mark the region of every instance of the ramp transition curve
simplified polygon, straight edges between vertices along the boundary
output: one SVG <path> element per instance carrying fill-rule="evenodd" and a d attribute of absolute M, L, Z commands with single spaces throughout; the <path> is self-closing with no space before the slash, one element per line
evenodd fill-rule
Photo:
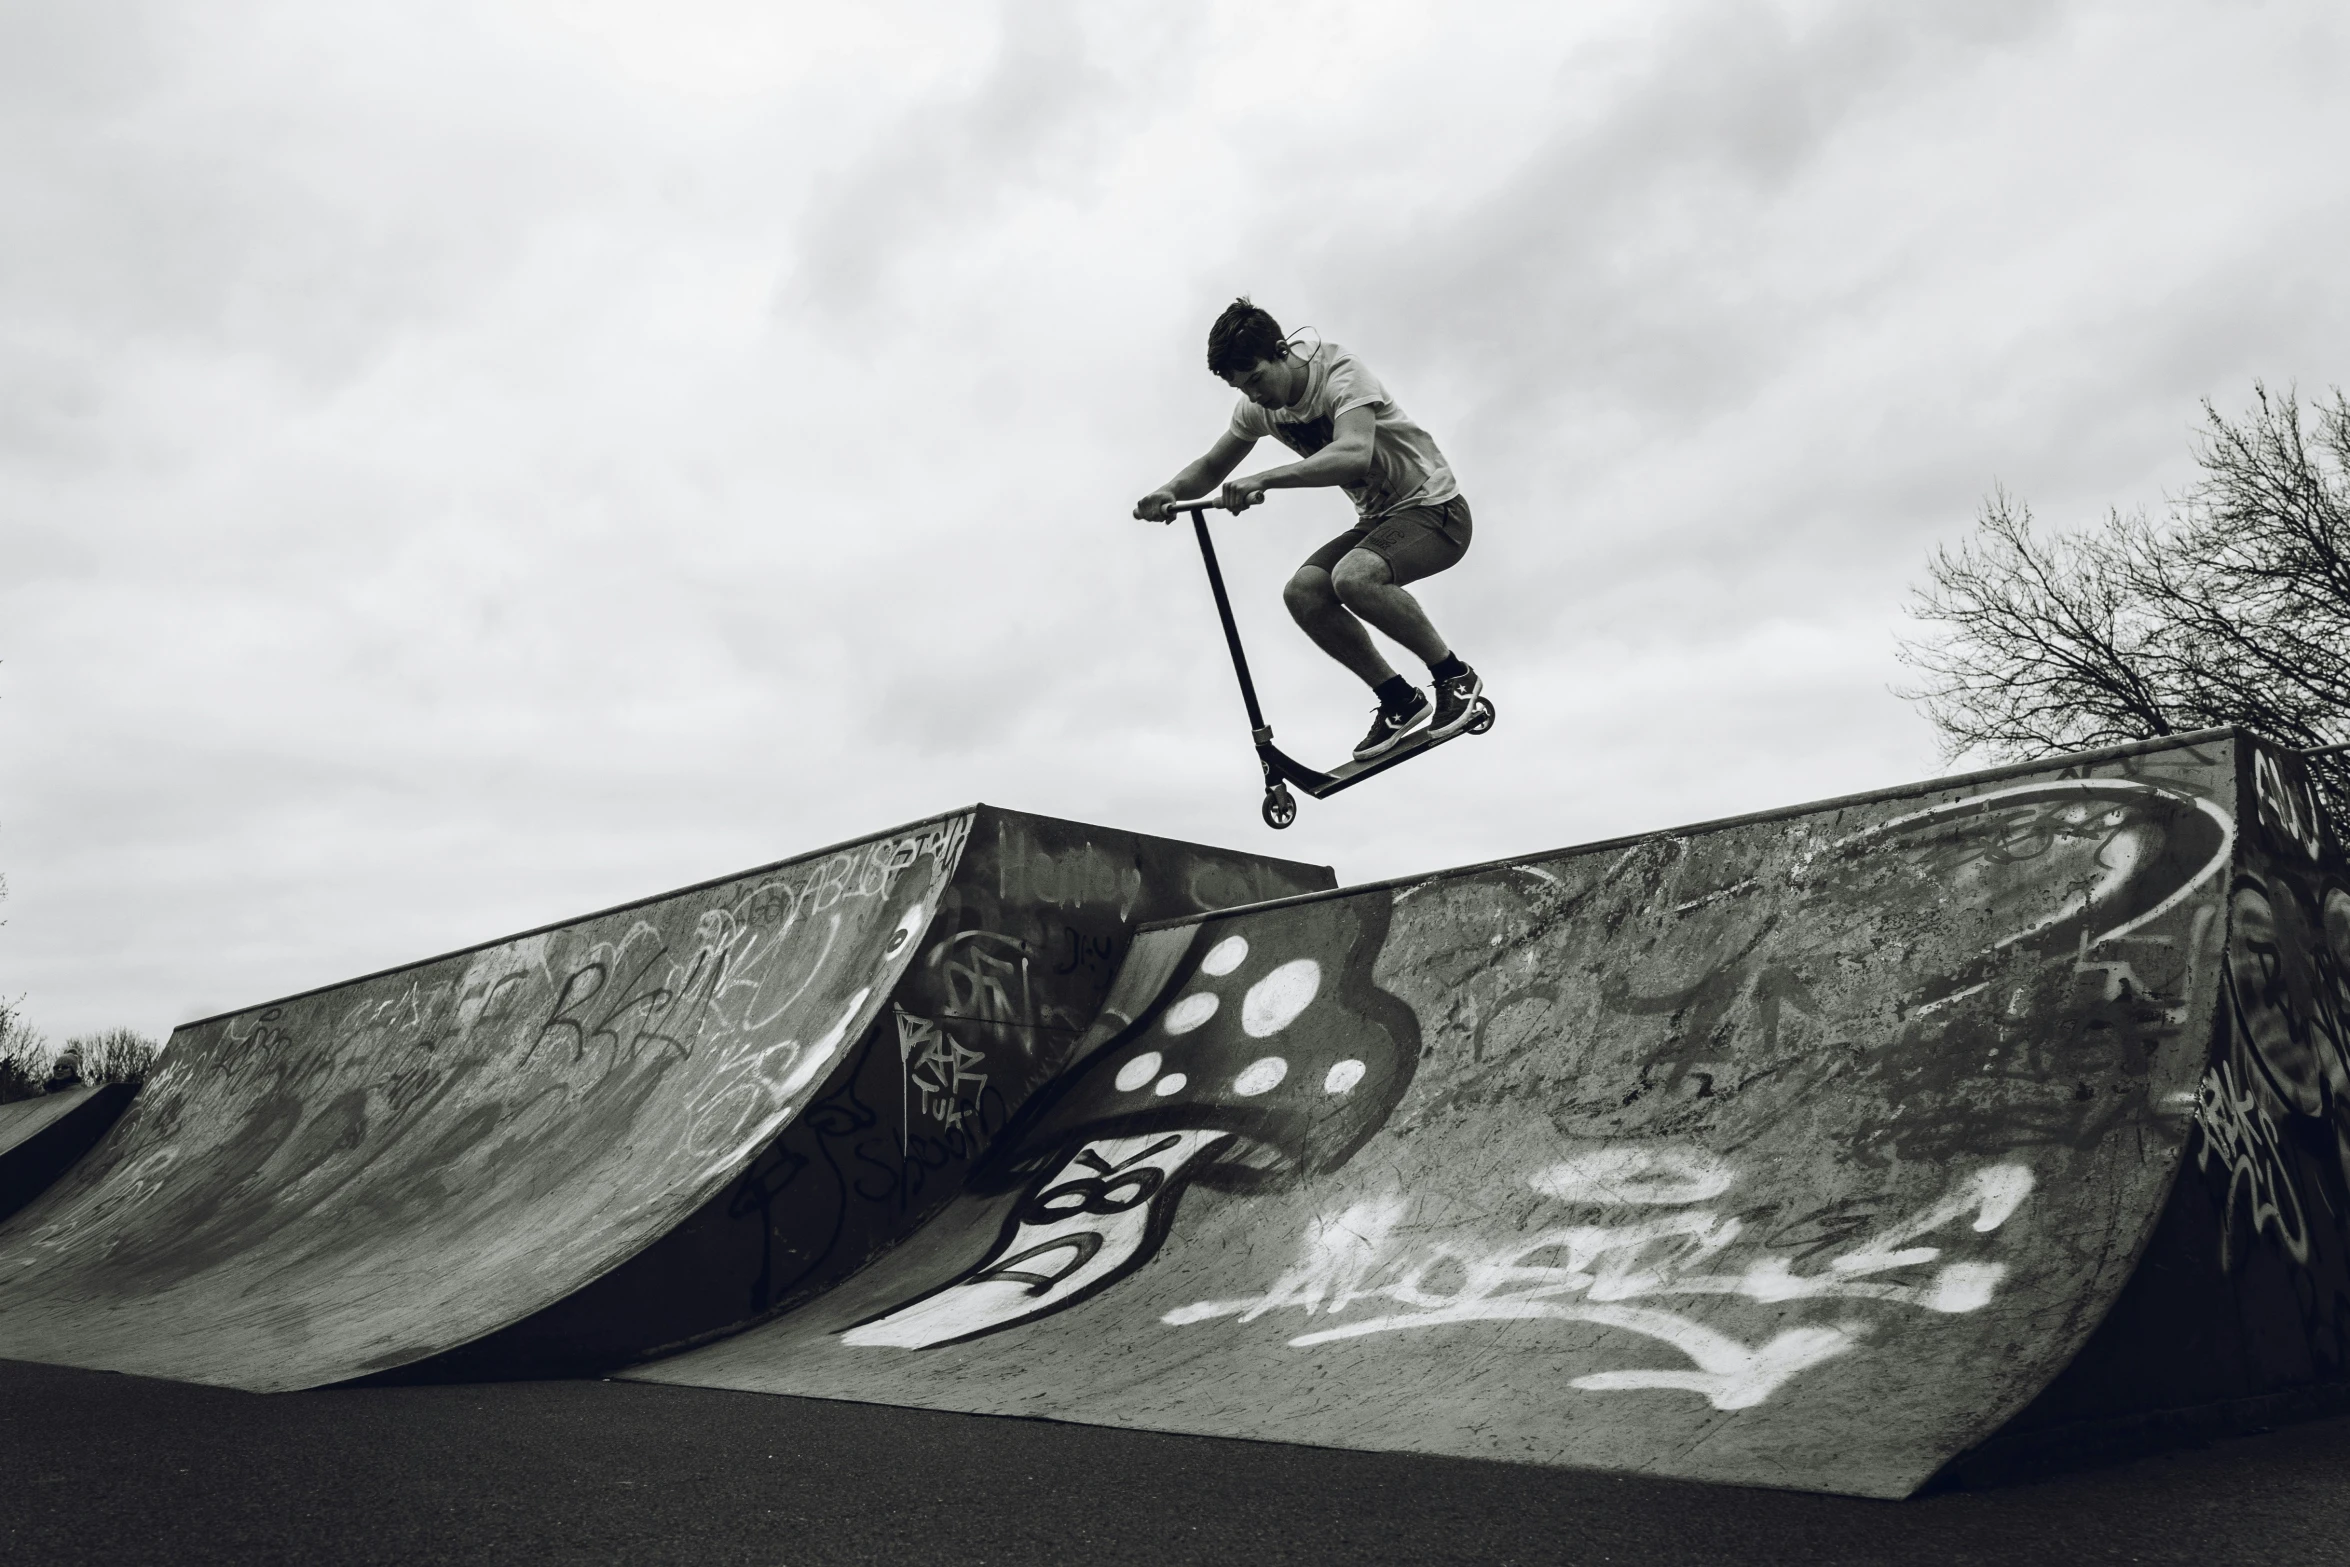
<path fill-rule="evenodd" d="M 774 866 L 179 1029 L 140 1095 L 99 1147 L 0 1231 L 0 1355 L 274 1391 L 316 1385 L 446 1357 L 496 1333 L 503 1356 L 451 1357 L 458 1374 L 591 1369 L 741 1324 L 857 1266 L 960 1189 L 962 1169 L 1035 1087 L 1053 1079 L 1102 1001 L 1135 922 L 1330 886 L 1329 871 L 979 806 Z M 567 1317 L 564 1302 L 593 1286 L 594 1310 Z"/>
<path fill-rule="evenodd" d="M 1146 928 L 1070 1067 L 1010 1119 L 941 1214 L 824 1296 L 749 1331 L 631 1373 L 654 1380 L 1321 1444 L 1430 1452 L 1900 1497 L 1953 1464 L 1986 1466 L 2199 1412 L 2279 1410 L 2340 1395 L 2349 1352 L 2350 874 L 2295 759 L 2229 730 Z"/>
<path fill-rule="evenodd" d="M 98 1087 L 77 1087 L 0 1105 L 0 1219 L 14 1213 L 30 1203 L 96 1144 L 137 1091 L 133 1085 L 110 1084 Z"/>

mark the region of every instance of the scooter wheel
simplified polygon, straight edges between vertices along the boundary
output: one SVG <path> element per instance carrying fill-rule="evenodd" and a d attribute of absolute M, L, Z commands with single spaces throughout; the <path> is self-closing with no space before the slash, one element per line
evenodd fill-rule
<path fill-rule="evenodd" d="M 1464 730 L 1470 734 L 1482 734 L 1492 728 L 1496 717 L 1495 710 L 1489 700 L 1479 696 L 1474 705 L 1472 715 Z"/>
<path fill-rule="evenodd" d="M 1295 821 L 1297 813 L 1296 801 L 1286 787 L 1278 786 L 1267 791 L 1262 803 L 1261 814 L 1268 827 L 1278 830 L 1285 829 Z"/>

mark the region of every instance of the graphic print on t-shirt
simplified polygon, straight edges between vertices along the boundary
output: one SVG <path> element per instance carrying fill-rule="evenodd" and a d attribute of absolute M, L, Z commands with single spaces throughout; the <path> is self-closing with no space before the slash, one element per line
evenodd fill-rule
<path fill-rule="evenodd" d="M 1234 436 L 1249 443 L 1270 435 L 1301 457 L 1311 457 L 1333 443 L 1336 419 L 1354 408 L 1370 408 L 1375 433 L 1369 470 L 1359 482 L 1340 486 L 1366 519 L 1414 505 L 1441 505 L 1460 493 L 1452 472 L 1432 438 L 1397 405 L 1370 370 L 1338 344 L 1323 343 L 1306 357 L 1307 384 L 1296 400 L 1282 409 L 1268 409 L 1245 397 L 1235 409 L 1229 428 Z"/>
<path fill-rule="evenodd" d="M 1330 417 L 1324 416 L 1292 423 L 1275 421 L 1272 426 L 1275 437 L 1301 457 L 1310 457 L 1328 445 L 1334 437 L 1334 422 Z"/>

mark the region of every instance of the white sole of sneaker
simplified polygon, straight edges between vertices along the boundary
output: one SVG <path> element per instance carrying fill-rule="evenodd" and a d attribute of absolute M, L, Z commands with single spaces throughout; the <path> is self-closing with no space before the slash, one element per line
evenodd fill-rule
<path fill-rule="evenodd" d="M 1367 749 L 1359 749 L 1353 753 L 1356 761 L 1374 760 L 1389 753 L 1424 727 L 1433 716 L 1433 705 L 1424 708 L 1390 737 L 1377 746 Z"/>
<path fill-rule="evenodd" d="M 1483 697 L 1482 686 L 1480 681 L 1477 689 L 1471 694 L 1461 713 L 1448 724 L 1440 727 L 1431 723 L 1429 732 L 1432 739 L 1448 738 L 1462 731 L 1474 720 Z"/>

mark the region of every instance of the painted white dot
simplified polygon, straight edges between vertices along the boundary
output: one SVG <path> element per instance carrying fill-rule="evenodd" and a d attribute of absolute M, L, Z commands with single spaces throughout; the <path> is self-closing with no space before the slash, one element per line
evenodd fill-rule
<path fill-rule="evenodd" d="M 1287 1075 L 1289 1065 L 1282 1057 L 1268 1056 L 1252 1062 L 1240 1072 L 1234 1082 L 1234 1092 L 1243 1097 L 1254 1097 L 1267 1092 L 1279 1085 Z"/>
<path fill-rule="evenodd" d="M 804 1052 L 779 1086 L 779 1092 L 788 1097 L 806 1087 L 838 1051 L 871 992 L 869 987 L 860 989 L 851 999 L 837 1023 Z"/>
<path fill-rule="evenodd" d="M 1363 1060 L 1347 1059 L 1334 1064 L 1326 1075 L 1324 1083 L 1325 1092 L 1332 1094 L 1343 1094 L 1355 1087 L 1365 1076 L 1367 1068 Z"/>
<path fill-rule="evenodd" d="M 1244 937 L 1235 935 L 1226 938 L 1213 946 L 1201 961 L 1201 971 L 1212 976 L 1220 976 L 1230 973 L 1244 961 L 1250 946 Z"/>
<path fill-rule="evenodd" d="M 1160 1052 L 1146 1051 L 1127 1062 L 1116 1074 L 1114 1080 L 1116 1087 L 1122 1091 L 1133 1091 L 1142 1087 L 1157 1075 L 1162 1062 Z"/>
<path fill-rule="evenodd" d="M 1321 976 L 1320 964 L 1312 959 L 1295 959 L 1276 968 L 1251 987 L 1244 998 L 1242 1008 L 1242 1028 L 1248 1036 L 1262 1038 L 1277 1032 L 1301 1014 L 1317 995 Z"/>
<path fill-rule="evenodd" d="M 1181 1035 L 1196 1029 L 1208 1021 L 1217 1011 L 1220 1003 L 1218 995 L 1207 992 L 1199 992 L 1182 998 L 1169 1008 L 1165 1015 L 1164 1026 L 1169 1034 Z"/>
<path fill-rule="evenodd" d="M 1154 1088 L 1154 1093 L 1161 1097 L 1171 1096 L 1182 1091 L 1187 1084 L 1188 1079 L 1184 1073 L 1169 1073 L 1159 1080 Z"/>
<path fill-rule="evenodd" d="M 913 941 L 926 922 L 926 911 L 922 905 L 917 904 L 906 912 L 892 933 L 883 954 L 885 960 L 894 958 Z"/>

